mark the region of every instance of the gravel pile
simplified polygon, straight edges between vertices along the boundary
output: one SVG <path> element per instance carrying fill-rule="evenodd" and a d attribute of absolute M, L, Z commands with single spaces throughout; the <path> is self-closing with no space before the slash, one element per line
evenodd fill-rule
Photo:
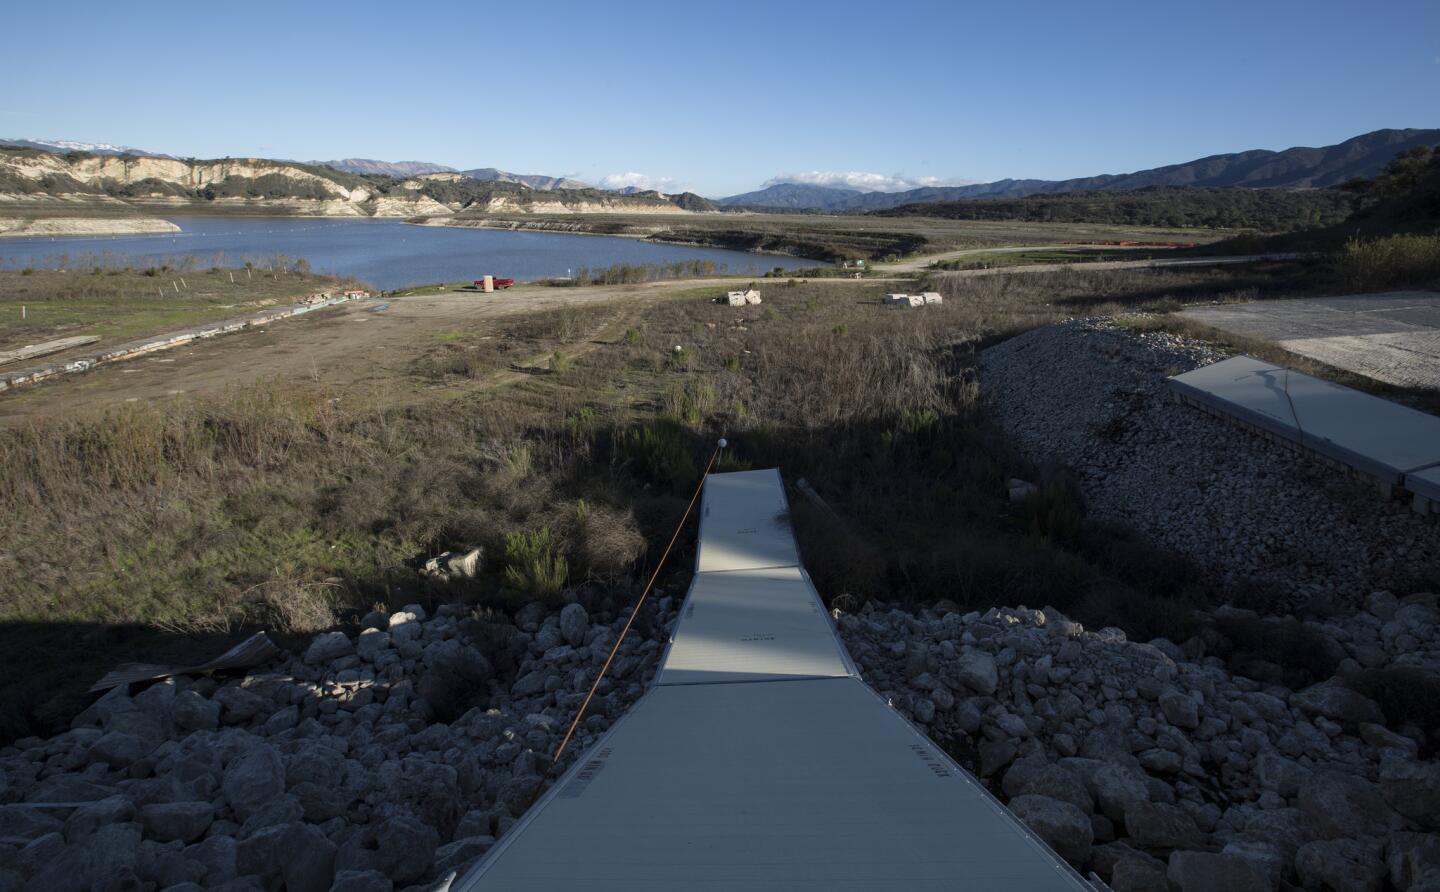
<path fill-rule="evenodd" d="M 623 617 L 594 622 L 579 603 L 552 612 L 532 603 L 511 619 L 470 620 L 467 607 L 443 606 L 431 617 L 419 606 L 365 617 L 360 635 L 332 632 L 315 637 L 305 652 L 231 681 L 177 677 L 134 692 L 115 689 L 74 720 L 70 731 L 47 740 L 28 738 L 0 750 L 0 890 L 285 890 L 300 892 L 444 889 L 514 823 L 542 787 L 541 773 L 624 622 Z M 567 752 L 567 765 L 640 695 L 653 672 L 674 615 L 672 598 L 661 597 L 654 613 L 632 628 Z M 488 707 L 470 709 L 448 724 L 434 721 L 439 699 L 468 684 L 488 693 Z"/>
<path fill-rule="evenodd" d="M 1169 398 L 1163 378 L 1226 358 L 1209 347 L 1164 333 L 1134 333 L 1103 319 L 1085 319 L 1040 328 L 983 351 L 980 358 L 981 381 L 987 406 L 1036 463 L 1056 462 L 1075 470 L 1092 516 L 1130 524 L 1157 541 L 1190 557 L 1227 584 L 1258 582 L 1295 604 L 1382 588 L 1404 593 L 1431 587 L 1440 570 L 1440 527 L 1413 514 L 1404 502 L 1379 500 L 1373 488 Z"/>
<path fill-rule="evenodd" d="M 1440 890 L 1440 764 L 1425 758 L 1426 734 L 1415 726 L 1388 727 L 1380 706 L 1339 682 L 1363 663 L 1440 668 L 1440 615 L 1433 595 L 1403 600 L 1380 591 L 1367 598 L 1368 609 L 1340 624 L 1310 624 L 1318 640 L 1346 657 L 1336 677 L 1299 691 L 1231 674 L 1217 656 L 1186 658 L 1193 649 L 1164 640 L 1131 643 L 1119 629 L 1088 630 L 1054 610 L 992 609 L 984 613 L 912 612 L 869 604 L 858 614 L 838 616 L 838 629 L 867 681 L 988 783 L 1013 811 L 1078 869 L 1097 873 L 1117 892 L 1311 889 L 1324 890 Z"/>

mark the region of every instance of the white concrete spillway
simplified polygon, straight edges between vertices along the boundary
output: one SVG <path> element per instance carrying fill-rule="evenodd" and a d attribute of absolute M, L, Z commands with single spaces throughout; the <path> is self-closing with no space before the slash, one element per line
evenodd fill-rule
<path fill-rule="evenodd" d="M 1183 399 L 1245 423 L 1375 478 L 1386 488 L 1399 485 L 1413 493 L 1422 511 L 1440 498 L 1440 418 L 1353 389 L 1246 356 L 1239 356 L 1167 379 L 1170 389 Z"/>
<path fill-rule="evenodd" d="M 704 484 L 696 575 L 652 687 L 453 888 L 459 890 L 991 890 L 1091 890 L 1090 886 L 938 747 L 906 721 L 860 679 L 801 563 L 785 517 L 787 506 L 778 470 L 712 475 Z"/>

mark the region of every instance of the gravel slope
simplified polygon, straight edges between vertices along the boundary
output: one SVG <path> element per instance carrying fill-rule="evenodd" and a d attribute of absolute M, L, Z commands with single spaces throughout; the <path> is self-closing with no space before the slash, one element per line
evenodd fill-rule
<path fill-rule="evenodd" d="M 987 405 L 1033 461 L 1064 463 L 1076 472 L 1093 516 L 1129 523 L 1157 541 L 1191 556 L 1227 583 L 1256 582 L 1269 586 L 1295 604 L 1321 595 L 1352 603 L 1376 588 L 1402 593 L 1434 589 L 1440 578 L 1440 528 L 1412 514 L 1403 501 L 1381 501 L 1368 486 L 1168 398 L 1163 378 L 1226 358 L 1208 346 L 1163 333 L 1133 333 L 1105 319 L 1085 319 L 1040 328 L 983 351 L 980 360 L 981 383 Z"/>

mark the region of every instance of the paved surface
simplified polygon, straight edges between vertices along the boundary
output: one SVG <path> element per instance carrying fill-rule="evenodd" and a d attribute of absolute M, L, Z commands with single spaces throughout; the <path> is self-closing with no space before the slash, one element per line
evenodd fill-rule
<path fill-rule="evenodd" d="M 1440 390 L 1440 294 L 1429 292 L 1398 292 L 1250 303 L 1186 309 L 1179 314 L 1232 333 L 1269 340 L 1294 353 L 1389 384 L 1402 387 Z"/>

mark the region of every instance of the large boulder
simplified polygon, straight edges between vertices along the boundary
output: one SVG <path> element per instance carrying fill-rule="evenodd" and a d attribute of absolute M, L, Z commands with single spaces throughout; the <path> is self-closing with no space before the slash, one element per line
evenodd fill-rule
<path fill-rule="evenodd" d="M 1411 761 L 1404 759 L 1387 759 L 1382 762 L 1380 772 L 1380 788 L 1387 803 L 1398 813 L 1422 826 L 1432 830 L 1440 830 L 1440 763 Z"/>
<path fill-rule="evenodd" d="M 257 745 L 249 749 L 232 760 L 225 770 L 222 788 L 226 798 L 239 820 L 244 821 L 270 801 L 285 791 L 285 770 L 283 762 L 277 751 L 269 745 Z"/>
<path fill-rule="evenodd" d="M 1332 839 L 1311 842 L 1301 846 L 1296 855 L 1295 867 L 1302 885 L 1308 890 L 1327 890 L 1331 892 L 1380 892 L 1384 888 L 1387 871 L 1378 843 L 1353 839 Z"/>
<path fill-rule="evenodd" d="M 589 618 L 586 609 L 578 603 L 572 603 L 565 606 L 560 613 L 559 621 L 561 635 L 568 644 L 574 647 L 578 647 L 584 644 L 584 640 L 589 628 Z"/>
<path fill-rule="evenodd" d="M 1153 850 L 1190 849 L 1198 848 L 1203 843 L 1203 835 L 1191 815 L 1176 806 L 1158 802 L 1135 802 L 1130 805 L 1125 816 L 1126 829 L 1133 843 L 1144 848 Z"/>
<path fill-rule="evenodd" d="M 1270 883 L 1250 861 L 1236 856 L 1198 851 L 1179 851 L 1171 855 L 1168 863 L 1167 876 L 1172 888 L 1179 892 L 1270 892 Z"/>
<path fill-rule="evenodd" d="M 1071 771 L 1059 765 L 1046 764 L 1027 774 L 1019 783 L 1018 788 L 1010 795 L 1040 794 L 1072 804 L 1086 814 L 1094 810 L 1094 801 L 1084 782 Z M 1006 774 L 1006 782 L 1010 780 L 1010 773 Z"/>
<path fill-rule="evenodd" d="M 336 874 L 329 892 L 392 892 L 393 884 L 383 873 L 373 870 L 343 870 Z"/>
<path fill-rule="evenodd" d="M 1371 723 L 1383 725 L 1385 721 L 1384 714 L 1376 702 L 1340 684 L 1327 682 L 1312 686 L 1291 696 L 1291 704 L 1309 713 L 1320 715 L 1335 721 L 1347 722 L 1352 724 Z"/>
<path fill-rule="evenodd" d="M 1149 801 L 1150 797 L 1148 785 L 1143 774 L 1137 770 L 1114 764 L 1107 763 L 1099 767 L 1090 775 L 1089 786 L 1101 812 L 1113 822 L 1126 822 L 1126 816 L 1133 805 Z"/>
<path fill-rule="evenodd" d="M 180 729 L 191 731 L 200 730 L 212 730 L 218 727 L 221 713 L 221 705 L 204 697 L 194 690 L 185 690 L 177 693 L 172 706 L 172 719 Z"/>
<path fill-rule="evenodd" d="M 1162 692 L 1159 698 L 1159 704 L 1166 719 L 1169 723 L 1177 727 L 1187 729 L 1196 729 L 1199 725 L 1199 712 L 1198 705 L 1194 698 L 1174 688 L 1170 688 Z"/>
<path fill-rule="evenodd" d="M 1010 810 L 1062 857 L 1073 864 L 1083 865 L 1089 857 L 1091 846 L 1094 840 L 1093 828 L 1088 816 L 1073 804 L 1037 794 L 1024 794 L 1009 801 Z"/>
<path fill-rule="evenodd" d="M 163 842 L 177 840 L 188 842 L 198 839 L 209 827 L 214 819 L 214 806 L 208 802 L 177 802 L 151 804 L 142 808 L 140 813 L 141 821 L 147 835 L 152 838 Z"/>
<path fill-rule="evenodd" d="M 1319 771 L 1308 775 L 1299 788 L 1298 805 L 1319 839 L 1351 838 L 1380 835 L 1403 826 L 1403 820 L 1384 800 L 1375 785 L 1355 776 L 1335 771 Z"/>
<path fill-rule="evenodd" d="M 987 696 L 995 694 L 998 684 L 998 673 L 994 658 L 986 652 L 967 648 L 960 656 L 954 670 L 954 674 L 959 683 L 973 692 Z"/>
<path fill-rule="evenodd" d="M 287 892 L 328 892 L 333 879 L 336 847 L 316 826 L 297 822 L 268 827 L 237 844 L 237 868 L 241 874 L 282 880 Z"/>
<path fill-rule="evenodd" d="M 66 839 L 70 842 L 78 842 L 91 834 L 100 827 L 108 825 L 133 821 L 136 814 L 136 807 L 126 796 L 117 794 L 103 799 L 87 803 L 73 811 L 66 820 L 64 832 Z"/>
<path fill-rule="evenodd" d="M 63 825 L 62 821 L 45 811 L 24 805 L 0 805 L 0 839 L 30 841 L 62 829 Z"/>
<path fill-rule="evenodd" d="M 377 855 L 376 860 L 377 866 L 397 883 L 413 882 L 425 874 L 431 865 L 436 851 L 439 846 L 439 834 L 431 827 L 415 819 L 407 817 L 397 817 L 386 821 L 376 828 Z"/>
<path fill-rule="evenodd" d="M 1386 843 L 1385 857 L 1391 884 L 1398 889 L 1405 890 L 1415 886 L 1424 886 L 1440 888 L 1440 836 L 1402 831 L 1391 834 Z"/>
<path fill-rule="evenodd" d="M 107 887 L 124 888 L 133 882 L 136 887 L 140 886 L 135 870 L 142 834 L 139 823 L 130 822 L 104 825 L 73 845 L 66 847 L 60 855 L 38 870 L 30 879 L 27 889 L 61 892 L 88 890 Z"/>
<path fill-rule="evenodd" d="M 317 665 L 335 660 L 354 652 L 354 644 L 344 632 L 336 631 L 318 635 L 314 638 L 304 654 L 304 662 L 310 665 Z"/>

